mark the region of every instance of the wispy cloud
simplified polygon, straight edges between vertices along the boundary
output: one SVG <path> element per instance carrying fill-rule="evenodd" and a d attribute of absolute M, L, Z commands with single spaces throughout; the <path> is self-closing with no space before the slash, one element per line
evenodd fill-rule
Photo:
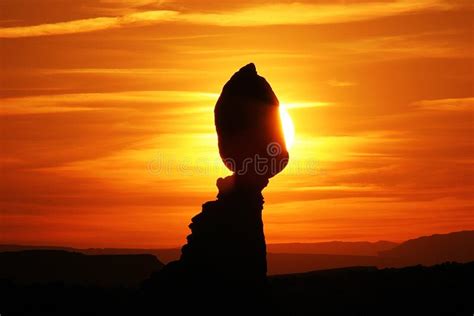
<path fill-rule="evenodd" d="M 79 33 L 125 27 L 138 26 L 171 22 L 207 25 L 225 26 L 229 27 L 242 26 L 292 25 L 315 24 L 325 24 L 358 21 L 428 9 L 438 9 L 443 10 L 448 9 L 452 6 L 437 0 L 400 0 L 391 2 L 373 2 L 354 4 L 303 4 L 299 3 L 263 5 L 239 10 L 217 12 L 213 13 L 191 12 L 183 12 L 176 10 L 156 10 L 133 13 L 117 17 L 104 17 L 85 19 L 56 23 L 4 28 L 0 28 L 0 37 L 5 38 L 28 37 Z"/>
<path fill-rule="evenodd" d="M 202 112 L 207 109 L 202 107 L 205 104 L 213 104 L 218 97 L 218 94 L 208 92 L 190 91 L 173 91 L 157 90 L 155 91 L 133 91 L 102 93 L 79 93 L 35 96 L 7 98 L 2 99 L 2 106 L 0 109 L 0 116 L 5 115 L 13 115 L 43 113 L 50 113 L 94 110 L 113 107 L 124 110 L 127 107 L 132 107 L 137 104 L 142 105 L 143 103 L 156 104 L 176 104 L 181 103 L 190 105 L 176 107 L 160 108 L 160 113 L 166 114 L 198 112 Z"/>
<path fill-rule="evenodd" d="M 329 80 L 328 79 L 327 84 L 333 87 L 345 87 L 357 85 L 355 83 L 350 81 L 334 80 Z"/>
<path fill-rule="evenodd" d="M 445 9 L 449 7 L 436 0 L 419 0 L 411 1 L 401 0 L 390 2 L 373 2 L 345 5 L 347 4 L 304 4 L 298 3 L 265 5 L 232 12 L 208 13 L 191 13 L 178 16 L 180 20 L 191 23 L 207 24 L 225 26 L 248 26 L 281 25 L 316 24 L 323 24 L 356 21 L 370 19 L 383 16 L 387 16 L 420 10 L 437 8 L 438 9 Z"/>
<path fill-rule="evenodd" d="M 467 98 L 452 98 L 444 99 L 424 100 L 418 101 L 413 104 L 425 110 L 452 111 L 459 111 L 474 110 L 474 97 L 469 97 Z"/>
<path fill-rule="evenodd" d="M 5 28 L 0 28 L 0 38 L 6 38 L 29 37 L 72 34 L 103 30 L 131 26 L 140 26 L 162 22 L 171 21 L 178 15 L 178 12 L 166 10 L 159 10 L 157 11 L 148 11 L 130 14 L 118 17 L 104 17 L 76 20 L 72 21 L 37 25 Z"/>
<path fill-rule="evenodd" d="M 335 104 L 330 102 L 310 101 L 304 101 L 302 102 L 293 102 L 289 103 L 283 102 L 281 103 L 288 109 L 292 109 L 309 108 L 322 107 L 334 105 Z"/>

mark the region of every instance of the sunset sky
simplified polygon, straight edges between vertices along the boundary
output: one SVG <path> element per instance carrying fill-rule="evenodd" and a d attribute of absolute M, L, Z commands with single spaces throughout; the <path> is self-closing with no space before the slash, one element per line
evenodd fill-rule
<path fill-rule="evenodd" d="M 260 75 L 266 78 L 293 119 L 296 135 L 288 167 L 271 181 L 265 192 L 264 222 L 267 242 L 287 242 L 403 240 L 429 234 L 474 229 L 474 34 L 472 1 L 425 0 L 263 1 L 47 0 L 0 0 L 0 242 L 83 247 L 174 247 L 184 244 L 191 217 L 200 212 L 202 203 L 216 198 L 216 179 L 230 174 L 219 159 L 213 116 L 213 108 L 224 83 L 243 65 L 254 62 Z"/>

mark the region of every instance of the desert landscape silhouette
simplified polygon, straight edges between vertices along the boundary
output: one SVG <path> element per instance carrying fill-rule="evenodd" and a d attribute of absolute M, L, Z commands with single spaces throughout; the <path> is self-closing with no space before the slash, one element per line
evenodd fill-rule
<path fill-rule="evenodd" d="M 11 315 L 99 315 L 112 313 L 120 315 L 163 314 L 187 312 L 202 312 L 214 314 L 235 314 L 258 310 L 265 314 L 287 315 L 302 314 L 342 315 L 347 313 L 357 315 L 396 315 L 403 313 L 414 315 L 468 315 L 473 307 L 471 286 L 474 279 L 474 230 L 447 234 L 421 237 L 401 243 L 337 242 L 309 244 L 269 244 L 267 258 L 270 272 L 265 286 L 257 291 L 253 288 L 246 289 L 248 282 L 235 285 L 235 278 L 243 272 L 224 271 L 232 275 L 223 277 L 216 293 L 216 284 L 206 282 L 208 274 L 198 279 L 181 280 L 175 284 L 159 275 L 164 271 L 164 264 L 158 258 L 165 258 L 169 263 L 180 258 L 181 249 L 81 249 L 41 246 L 0 245 L 0 285 L 3 295 L 2 310 Z M 376 256 L 366 256 L 376 253 L 380 249 L 385 249 Z M 323 254 L 329 250 L 339 254 Z M 200 282 L 193 287 L 191 282 Z M 172 280 L 176 283 L 176 274 Z"/>

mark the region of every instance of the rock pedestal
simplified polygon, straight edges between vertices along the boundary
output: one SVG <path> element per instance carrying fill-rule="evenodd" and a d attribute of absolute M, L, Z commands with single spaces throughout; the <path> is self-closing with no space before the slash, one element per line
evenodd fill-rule
<path fill-rule="evenodd" d="M 261 191 L 267 184 L 268 180 L 262 178 L 258 184 L 253 181 L 251 185 L 241 177 L 234 175 L 223 179 L 218 179 L 217 184 L 219 192 L 215 201 L 206 202 L 202 207 L 202 212 L 192 218 L 192 222 L 189 226 L 192 232 L 187 238 L 187 244 L 183 246 L 180 260 L 182 267 L 192 274 L 192 278 L 203 278 L 219 283 L 223 282 L 237 286 L 263 286 L 266 279 L 266 248 L 263 228 L 262 213 L 264 200 Z"/>
<path fill-rule="evenodd" d="M 267 178 L 261 178 L 256 182 L 253 177 L 251 183 L 244 177 L 234 175 L 217 180 L 218 193 L 217 200 L 204 203 L 201 212 L 193 217 L 190 225 L 191 233 L 187 238 L 187 243 L 182 248 L 182 253 L 179 260 L 169 263 L 154 278 L 154 283 L 164 287 L 168 291 L 179 291 L 194 289 L 204 290 L 214 293 L 222 290 L 243 291 L 250 295 L 261 292 L 266 283 L 266 247 L 263 227 L 262 214 L 264 200 L 261 192 L 268 183 Z"/>

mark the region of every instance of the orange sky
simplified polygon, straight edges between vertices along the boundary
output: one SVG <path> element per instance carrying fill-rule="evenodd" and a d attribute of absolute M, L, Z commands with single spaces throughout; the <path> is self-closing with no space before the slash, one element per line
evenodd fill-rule
<path fill-rule="evenodd" d="M 268 242 L 344 240 L 402 240 L 422 235 L 474 228 L 474 152 L 473 139 L 474 73 L 473 7 L 470 1 L 415 0 L 347 1 L 302 1 L 298 2 L 241 1 L 61 0 L 0 0 L 0 173 L 0 243 L 64 245 L 82 247 L 169 247 L 184 244 L 190 218 L 200 211 L 201 204 L 216 197 L 215 178 L 229 174 L 219 159 L 212 110 L 223 85 L 236 70 L 250 61 L 255 63 L 260 74 L 266 78 L 294 120 L 296 135 L 289 166 L 265 188 L 264 225 Z"/>

